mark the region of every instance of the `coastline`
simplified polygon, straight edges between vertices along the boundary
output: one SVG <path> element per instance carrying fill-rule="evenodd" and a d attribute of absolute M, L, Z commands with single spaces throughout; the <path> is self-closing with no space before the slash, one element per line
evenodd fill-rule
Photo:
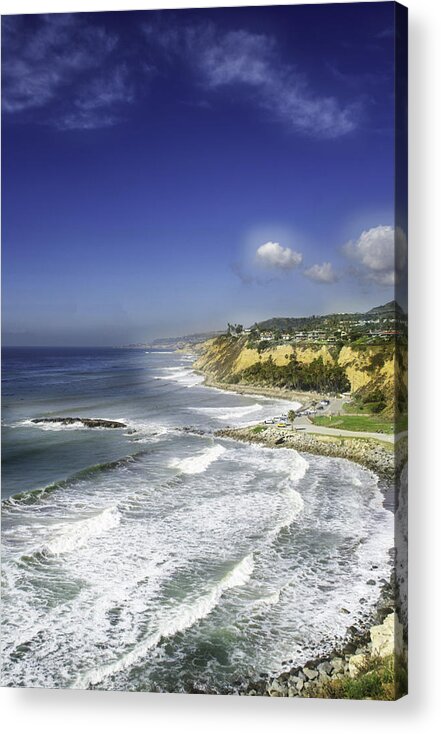
<path fill-rule="evenodd" d="M 344 438 L 331 436 L 324 434 L 319 435 L 301 432 L 296 429 L 257 425 L 240 428 L 228 428 L 216 430 L 215 435 L 248 443 L 255 443 L 272 448 L 290 448 L 303 453 L 346 459 L 362 465 L 375 473 L 382 479 L 393 482 L 405 462 L 406 453 L 404 443 L 400 442 L 398 448 L 400 456 L 397 460 L 395 451 L 380 442 L 370 438 Z"/>
<path fill-rule="evenodd" d="M 256 431 L 259 423 L 241 428 L 231 428 L 219 429 L 215 435 L 244 442 L 257 443 L 273 448 L 280 446 L 294 449 L 300 452 L 347 459 L 366 467 L 388 482 L 394 483 L 407 459 L 407 438 L 403 437 L 394 444 L 386 446 L 386 442 L 368 436 L 364 437 L 338 436 L 324 433 L 314 434 L 301 431 L 291 428 L 276 428 L 272 426 L 262 426 L 262 430 Z M 204 377 L 203 386 L 235 393 L 241 395 L 259 396 L 291 401 L 300 403 L 303 408 L 313 400 L 320 400 L 327 396 L 319 393 L 289 391 L 277 388 L 267 388 L 256 385 L 246 385 L 220 382 L 212 379 L 201 370 L 192 368 L 194 372 Z"/>
<path fill-rule="evenodd" d="M 275 388 L 260 386 L 252 386 L 239 383 L 225 383 L 214 380 L 201 370 L 193 368 L 194 373 L 204 376 L 203 386 L 207 387 L 235 393 L 241 395 L 253 395 L 297 402 L 303 407 L 307 405 L 313 400 L 319 400 L 325 397 L 322 393 L 299 391 L 290 391 L 279 388 Z"/>
<path fill-rule="evenodd" d="M 388 579 L 381 579 L 377 603 L 348 628 L 344 639 L 337 641 L 330 651 L 293 666 L 287 660 L 287 669 L 276 674 L 262 673 L 253 680 L 243 681 L 241 689 L 236 692 L 240 695 L 256 695 L 274 697 L 321 697 L 329 698 L 327 690 L 370 675 L 382 667 L 391 669 L 393 694 L 391 700 L 401 697 L 400 677 L 407 677 L 406 631 L 397 613 L 399 605 L 396 572 L 392 566 Z M 398 488 L 400 474 L 407 460 L 407 437 L 388 445 L 374 438 L 335 437 L 328 434 L 315 435 L 301 432 L 293 428 L 277 428 L 271 425 L 254 424 L 246 427 L 221 429 L 214 432 L 216 436 L 241 442 L 258 444 L 272 448 L 291 448 L 299 452 L 345 459 L 357 463 L 374 472 L 379 477 L 379 488 L 383 495 L 383 503 L 392 513 L 396 511 Z M 324 396 L 317 393 L 301 393 L 272 388 L 218 382 L 210 379 L 200 370 L 194 371 L 204 375 L 204 386 L 230 391 L 237 394 L 270 397 L 298 402 L 303 406 Z M 391 559 L 396 554 L 393 544 L 389 551 Z"/>

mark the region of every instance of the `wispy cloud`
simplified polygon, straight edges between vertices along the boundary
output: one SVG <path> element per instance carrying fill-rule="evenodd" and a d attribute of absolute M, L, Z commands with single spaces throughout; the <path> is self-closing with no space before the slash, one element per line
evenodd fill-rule
<path fill-rule="evenodd" d="M 364 99 L 368 91 L 391 80 L 391 74 L 384 72 L 354 72 L 347 69 L 343 70 L 337 65 L 335 63 L 327 62 L 327 68 L 333 77 L 339 82 L 345 85 L 352 90 L 364 90 Z"/>
<path fill-rule="evenodd" d="M 321 264 L 316 264 L 304 270 L 303 273 L 309 279 L 318 283 L 325 284 L 331 284 L 336 282 L 339 278 L 332 265 L 330 262 L 325 262 Z"/>
<path fill-rule="evenodd" d="M 325 138 L 336 138 L 351 132 L 357 127 L 360 110 L 359 102 L 349 105 L 343 105 L 334 97 L 314 92 L 313 86 L 297 69 L 281 60 L 275 39 L 265 34 L 256 34 L 241 30 L 219 32 L 212 23 L 198 26 L 172 27 L 161 28 L 149 26 L 144 29 L 148 42 L 161 48 L 168 60 L 183 60 L 192 67 L 200 84 L 213 91 L 237 86 L 249 92 L 248 100 L 266 111 L 273 118 L 285 123 L 289 128 L 307 135 Z"/>
<path fill-rule="evenodd" d="M 50 14 L 44 15 L 7 17 L 3 19 L 3 110 L 10 115 L 21 114 L 23 118 L 52 125 L 60 129 L 88 129 L 112 125 L 123 119 L 128 105 L 133 104 L 147 86 L 146 80 L 158 71 L 165 77 L 179 66 L 187 69 L 189 80 L 193 82 L 199 105 L 208 105 L 224 91 L 236 91 L 242 103 L 260 108 L 268 118 L 284 124 L 287 129 L 304 135 L 327 139 L 338 138 L 351 132 L 358 127 L 361 109 L 359 100 L 351 104 L 344 104 L 334 96 L 324 94 L 314 89 L 314 85 L 298 68 L 284 62 L 275 38 L 265 33 L 258 34 L 243 30 L 220 30 L 213 22 L 189 25 L 167 22 L 165 26 L 160 23 L 134 30 L 133 38 L 136 51 L 122 43 L 115 32 L 110 32 L 99 18 L 92 18 L 86 14 Z"/>
<path fill-rule="evenodd" d="M 133 101 L 133 88 L 130 82 L 127 67 L 116 61 L 114 52 L 118 44 L 118 37 L 97 24 L 88 24 L 81 15 L 52 14 L 31 17 L 16 16 L 3 19 L 2 103 L 4 112 L 11 114 L 33 112 L 39 121 L 64 129 L 89 129 L 114 124 L 118 117 L 118 111 L 122 105 Z"/>
<path fill-rule="evenodd" d="M 59 118 L 57 125 L 60 129 L 90 129 L 98 127 L 107 127 L 116 124 L 121 118 L 119 111 L 124 109 L 124 105 L 131 104 L 135 98 L 134 86 L 131 80 L 129 71 L 126 65 L 120 65 L 106 73 L 101 74 L 84 83 L 78 91 L 76 98 L 72 100 L 69 111 Z"/>

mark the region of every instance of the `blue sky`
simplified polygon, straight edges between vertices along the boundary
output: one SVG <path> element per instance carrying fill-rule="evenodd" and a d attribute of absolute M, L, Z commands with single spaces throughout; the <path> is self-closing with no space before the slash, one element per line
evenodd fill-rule
<path fill-rule="evenodd" d="M 273 316 L 363 310 L 392 299 L 394 279 L 405 266 L 405 237 L 397 231 L 397 263 L 394 267 L 393 90 L 394 3 L 373 3 L 224 9 L 11 16 L 2 18 L 3 222 L 3 341 L 14 345 L 95 345 L 118 344 L 223 327 L 227 321 L 249 323 Z"/>

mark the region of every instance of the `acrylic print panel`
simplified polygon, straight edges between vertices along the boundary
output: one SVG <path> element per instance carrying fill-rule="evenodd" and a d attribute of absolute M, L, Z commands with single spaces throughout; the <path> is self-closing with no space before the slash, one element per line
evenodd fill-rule
<path fill-rule="evenodd" d="M 3 271 L 2 682 L 4 686 L 303 697 L 396 699 L 406 692 L 407 591 L 406 548 L 407 288 L 406 9 L 393 2 L 243 8 L 3 16 L 2 21 L 3 85 Z"/>

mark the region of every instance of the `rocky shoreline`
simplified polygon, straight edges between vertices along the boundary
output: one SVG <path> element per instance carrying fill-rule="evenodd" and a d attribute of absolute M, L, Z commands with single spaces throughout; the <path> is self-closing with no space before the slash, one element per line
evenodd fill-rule
<path fill-rule="evenodd" d="M 322 689 L 334 681 L 350 678 L 355 678 L 369 668 L 370 663 L 391 657 L 396 658 L 402 656 L 404 651 L 404 641 L 403 628 L 396 614 L 384 598 L 377 611 L 378 623 L 372 624 L 364 632 L 354 627 L 348 640 L 328 654 L 294 667 L 276 676 L 263 676 L 258 680 L 250 683 L 241 691 L 240 695 L 254 695 L 274 697 L 317 697 Z"/>
<path fill-rule="evenodd" d="M 396 690 L 396 660 L 406 660 L 406 631 L 397 614 L 401 594 L 394 569 L 392 569 L 389 580 L 382 579 L 377 604 L 366 615 L 348 628 L 346 638 L 336 643 L 332 651 L 291 667 L 276 675 L 262 674 L 257 679 L 242 683 L 236 692 L 241 695 L 279 697 L 295 697 L 308 698 L 320 696 L 328 697 L 326 687 L 347 679 L 355 679 L 376 662 L 391 658 L 394 664 L 394 685 Z M 299 452 L 346 459 L 357 463 L 369 469 L 378 475 L 385 498 L 389 492 L 394 496 L 389 509 L 396 510 L 400 474 L 407 460 L 407 439 L 403 438 L 390 447 L 373 438 L 338 437 L 308 433 L 291 428 L 256 425 L 242 428 L 227 428 L 216 431 L 215 436 L 275 448 L 292 448 Z M 243 394 L 257 394 L 296 401 L 303 405 L 322 396 L 312 393 L 297 393 L 267 388 L 218 383 L 205 376 L 204 385 Z M 395 549 L 390 549 L 391 557 L 395 557 Z"/>
<path fill-rule="evenodd" d="M 256 680 L 245 683 L 239 689 L 240 695 L 254 695 L 276 697 L 315 697 L 326 694 L 326 687 L 349 678 L 354 679 L 368 669 L 370 664 L 391 656 L 394 661 L 403 653 L 405 632 L 397 614 L 397 603 L 399 596 L 394 570 L 389 579 L 382 579 L 377 605 L 366 615 L 348 628 L 346 637 L 335 646 L 330 653 L 304 662 L 276 675 L 262 675 Z M 289 428 L 261 427 L 252 426 L 244 428 L 228 428 L 217 431 L 216 435 L 225 438 L 263 445 L 273 448 L 292 448 L 301 452 L 348 459 L 364 466 L 375 472 L 380 478 L 380 487 L 385 495 L 390 489 L 395 496 L 399 474 L 407 458 L 407 442 L 401 440 L 392 451 L 375 440 L 350 438 L 330 441 L 326 437 L 298 432 Z M 390 509 L 395 510 L 395 500 Z"/>
<path fill-rule="evenodd" d="M 394 481 L 407 458 L 407 443 L 403 440 L 397 443 L 395 450 L 390 450 L 374 439 L 348 438 L 337 438 L 320 434 L 311 434 L 287 428 L 263 427 L 252 426 L 243 428 L 227 428 L 216 431 L 217 436 L 251 443 L 255 443 L 274 448 L 291 448 L 300 452 L 347 459 L 363 465 L 388 481 Z"/>

